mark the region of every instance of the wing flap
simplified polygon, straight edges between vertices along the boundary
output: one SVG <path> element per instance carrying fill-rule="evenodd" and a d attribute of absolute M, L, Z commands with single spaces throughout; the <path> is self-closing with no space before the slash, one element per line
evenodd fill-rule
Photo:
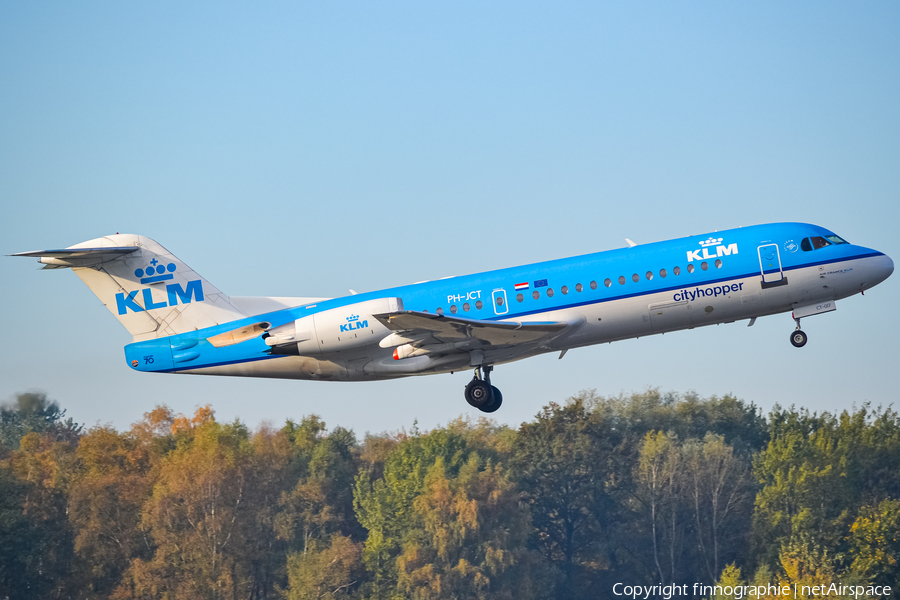
<path fill-rule="evenodd" d="M 398 312 L 372 315 L 390 329 L 407 337 L 428 334 L 440 343 L 448 343 L 477 340 L 488 346 L 506 346 L 534 342 L 553 335 L 569 327 L 567 322 L 500 322 L 477 320 L 413 311 L 402 311 Z"/>

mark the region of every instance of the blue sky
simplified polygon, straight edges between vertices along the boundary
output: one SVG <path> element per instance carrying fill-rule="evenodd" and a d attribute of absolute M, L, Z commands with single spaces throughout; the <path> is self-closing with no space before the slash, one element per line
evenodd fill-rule
<path fill-rule="evenodd" d="M 84 3 L 5 3 L 0 17 L 0 254 L 65 246 L 111 233 L 139 233 L 156 239 L 229 295 L 333 296 L 624 246 L 625 236 L 640 243 L 777 220 L 823 224 L 851 241 L 900 256 L 900 6 L 896 3 L 662 3 L 361 3 Z M 3 334 L 0 346 L 0 401 L 29 389 L 43 389 L 78 421 L 126 427 L 159 402 L 185 413 L 210 401 L 221 419 L 240 418 L 251 425 L 314 413 L 359 432 L 434 426 L 471 411 L 461 397 L 467 373 L 366 384 L 251 380 L 136 374 L 125 366 L 122 348 L 131 338 L 74 275 L 65 271 L 37 272 L 33 260 L 1 258 Z M 653 387 L 705 395 L 731 393 L 768 409 L 776 402 L 829 410 L 895 401 L 900 317 L 894 306 L 897 275 L 865 295 L 840 302 L 836 312 L 803 323 L 811 342 L 801 351 L 789 345 L 790 315 L 635 340 L 573 351 L 560 361 L 554 354 L 500 367 L 493 376 L 506 401 L 496 419 L 515 425 L 586 387 L 609 396 Z"/>

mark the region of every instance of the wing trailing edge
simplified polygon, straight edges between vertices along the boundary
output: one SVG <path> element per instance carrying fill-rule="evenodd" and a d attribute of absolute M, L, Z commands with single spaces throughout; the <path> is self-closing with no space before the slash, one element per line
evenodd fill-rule
<path fill-rule="evenodd" d="M 558 333 L 569 327 L 569 322 L 499 322 L 471 319 L 413 311 L 401 311 L 372 315 L 397 335 L 398 339 L 412 339 L 422 336 L 426 336 L 440 343 L 454 343 L 466 341 L 479 341 L 488 346 L 507 346 L 538 341 Z"/>

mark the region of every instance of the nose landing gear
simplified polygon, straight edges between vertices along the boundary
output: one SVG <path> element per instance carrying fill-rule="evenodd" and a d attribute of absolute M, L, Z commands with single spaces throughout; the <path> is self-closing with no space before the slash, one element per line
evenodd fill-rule
<path fill-rule="evenodd" d="M 494 368 L 491 366 L 480 366 L 475 368 L 475 374 L 472 381 L 465 387 L 465 397 L 468 404 L 486 413 L 491 413 L 499 409 L 502 404 L 502 395 L 498 389 L 490 384 L 490 373 Z M 482 379 L 482 371 L 484 375 Z"/>
<path fill-rule="evenodd" d="M 795 317 L 796 327 L 795 331 L 791 334 L 790 338 L 791 344 L 795 347 L 799 348 L 805 346 L 808 340 L 807 334 L 800 329 L 800 319 Z"/>

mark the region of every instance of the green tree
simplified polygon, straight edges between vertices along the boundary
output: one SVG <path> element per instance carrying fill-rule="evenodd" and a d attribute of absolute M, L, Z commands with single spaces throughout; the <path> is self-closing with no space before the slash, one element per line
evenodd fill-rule
<path fill-rule="evenodd" d="M 414 510 L 420 525 L 407 533 L 402 553 L 397 561 L 399 574 L 398 587 L 404 596 L 418 600 L 447 600 L 459 598 L 525 600 L 533 595 L 532 581 L 529 575 L 530 556 L 527 549 L 528 513 L 519 502 L 518 493 L 499 467 L 481 460 L 477 453 L 472 452 L 456 477 L 448 477 L 442 459 L 438 458 L 426 476 L 424 491 L 414 500 Z"/>
<path fill-rule="evenodd" d="M 283 509 L 281 499 L 295 481 L 293 466 L 293 455 L 290 441 L 282 431 L 275 431 L 264 426 L 253 435 L 250 442 L 249 459 L 244 509 L 241 513 L 241 560 L 244 564 L 245 580 L 244 597 L 253 600 L 264 600 L 275 595 L 278 587 L 286 584 L 285 557 L 287 543 L 279 536 L 278 521 Z"/>
<path fill-rule="evenodd" d="M 862 506 L 878 504 L 882 499 L 900 496 L 900 474 L 895 467 L 900 461 L 900 420 L 892 410 L 872 410 L 866 405 L 853 412 L 845 411 L 837 417 L 829 413 L 811 414 L 805 410 L 785 410 L 775 407 L 770 416 L 771 439 L 767 447 L 754 461 L 753 471 L 761 487 L 756 497 L 754 527 L 764 564 L 774 564 L 781 549 L 787 544 L 800 541 L 834 549 L 837 555 L 847 550 L 847 533 Z"/>
<path fill-rule="evenodd" d="M 810 588 L 810 592 L 814 588 L 825 589 L 833 583 L 838 582 L 842 584 L 853 584 L 857 581 L 844 578 L 836 571 L 834 555 L 814 542 L 802 541 L 798 538 L 784 546 L 779 554 L 780 570 L 781 574 L 779 578 L 781 586 L 788 586 L 799 591 L 796 597 L 803 600 L 823 599 L 831 596 L 827 593 L 804 593 L 804 587 Z"/>
<path fill-rule="evenodd" d="M 75 442 L 81 432 L 81 426 L 74 423 L 72 419 L 64 419 L 66 411 L 60 408 L 59 403 L 47 399 L 46 395 L 41 392 L 28 392 L 17 394 L 13 402 L 0 406 L 0 445 L 13 450 L 18 449 L 21 438 L 30 433 L 51 433 L 57 441 L 64 441 Z"/>
<path fill-rule="evenodd" d="M 354 474 L 358 467 L 356 439 L 352 432 L 339 427 L 327 434 L 325 424 L 315 415 L 304 418 L 299 424 L 289 421 L 281 431 L 293 451 L 296 485 L 281 494 L 275 526 L 279 539 L 286 541 L 289 554 L 287 568 L 289 598 L 337 598 L 345 596 L 355 589 L 360 580 L 361 562 L 361 546 L 350 537 L 362 534 L 354 517 L 353 506 L 353 490 Z"/>
<path fill-rule="evenodd" d="M 896 585 L 900 578 L 900 501 L 888 498 L 875 507 L 864 507 L 850 529 L 850 553 L 853 558 L 851 569 L 860 579 L 875 585 Z"/>
<path fill-rule="evenodd" d="M 352 593 L 364 575 L 361 554 L 362 544 L 353 542 L 349 537 L 335 534 L 327 544 L 322 541 L 312 541 L 303 552 L 292 552 L 287 559 L 287 570 L 290 587 L 285 594 L 286 600 L 335 600 L 352 597 Z"/>
<path fill-rule="evenodd" d="M 735 594 L 733 592 L 736 587 L 740 587 L 746 585 L 741 576 L 741 570 L 733 563 L 725 567 L 716 585 L 721 587 L 721 593 L 715 593 L 712 600 L 740 600 L 746 596 L 741 593 Z M 732 593 L 728 594 L 724 592 L 731 589 Z"/>
<path fill-rule="evenodd" d="M 304 418 L 299 425 L 289 421 L 281 431 L 289 443 L 292 452 L 295 486 L 281 495 L 280 504 L 283 508 L 276 524 L 281 538 L 292 542 L 292 548 L 304 551 L 312 539 L 330 539 L 333 533 L 362 534 L 355 522 L 353 504 L 353 489 L 355 473 L 358 467 L 356 438 L 351 431 L 339 427 L 327 435 L 325 425 L 316 415 Z"/>
<path fill-rule="evenodd" d="M 687 480 L 681 451 L 674 433 L 661 432 L 648 432 L 641 448 L 637 468 L 637 496 L 641 501 L 648 519 L 656 574 L 661 584 L 670 584 L 675 582 L 687 528 L 687 518 L 684 503 Z"/>
<path fill-rule="evenodd" d="M 461 435 L 439 429 L 424 435 L 412 435 L 395 446 L 384 462 L 382 477 L 374 479 L 363 469 L 357 477 L 354 492 L 354 505 L 358 521 L 367 531 L 363 558 L 370 577 L 366 592 L 373 599 L 392 598 L 397 590 L 398 578 L 396 559 L 400 555 L 404 538 L 419 525 L 413 502 L 424 490 L 426 476 L 437 460 L 441 460 L 449 476 L 455 477 L 465 454 L 465 440 Z"/>
<path fill-rule="evenodd" d="M 682 447 L 683 463 L 687 480 L 685 484 L 687 500 L 692 506 L 694 518 L 694 534 L 709 580 L 714 579 L 720 564 L 743 557 L 748 535 L 752 510 L 753 484 L 750 478 L 748 462 L 736 455 L 733 448 L 726 444 L 722 436 L 708 432 L 702 440 L 687 440 Z"/>
<path fill-rule="evenodd" d="M 28 591 L 34 593 L 34 597 L 47 598 L 74 596 L 77 589 L 76 577 L 73 577 L 73 535 L 67 516 L 67 492 L 78 468 L 75 453 L 75 442 L 71 440 L 57 441 L 56 437 L 48 432 L 41 434 L 31 432 L 22 437 L 19 450 L 12 453 L 5 466 L 20 484 L 13 488 L 21 503 L 22 514 L 29 523 L 30 537 L 23 546 L 38 549 L 39 555 L 25 560 L 33 568 L 29 573 Z M 18 592 L 10 597 L 18 596 Z"/>
<path fill-rule="evenodd" d="M 650 389 L 644 392 L 608 398 L 599 396 L 592 390 L 582 391 L 572 399 L 580 399 L 591 413 L 615 424 L 617 429 L 635 438 L 639 442 L 648 431 L 671 431 L 681 440 L 695 438 L 702 439 L 708 432 L 719 435 L 740 454 L 750 454 L 763 448 L 770 437 L 766 420 L 755 403 L 747 403 L 730 395 L 701 398 L 696 394 L 661 393 L 658 389 Z"/>
<path fill-rule="evenodd" d="M 49 586 L 45 578 L 41 576 L 44 548 L 48 541 L 41 527 L 26 516 L 23 511 L 28 491 L 28 485 L 17 477 L 9 467 L 0 464 L 0 540 L 4 540 L 0 545 L 0 598 L 21 598 L 26 600 L 44 598 Z"/>
<path fill-rule="evenodd" d="M 603 582 L 602 574 L 615 567 L 617 559 L 615 529 L 621 506 L 618 496 L 627 459 L 619 446 L 623 438 L 612 420 L 589 414 L 582 399 L 575 399 L 565 406 L 551 404 L 538 414 L 535 422 L 522 424 L 516 436 L 510 461 L 511 477 L 521 491 L 524 502 L 529 506 L 537 544 L 546 559 L 559 573 L 557 593 L 561 599 L 594 595 Z"/>

